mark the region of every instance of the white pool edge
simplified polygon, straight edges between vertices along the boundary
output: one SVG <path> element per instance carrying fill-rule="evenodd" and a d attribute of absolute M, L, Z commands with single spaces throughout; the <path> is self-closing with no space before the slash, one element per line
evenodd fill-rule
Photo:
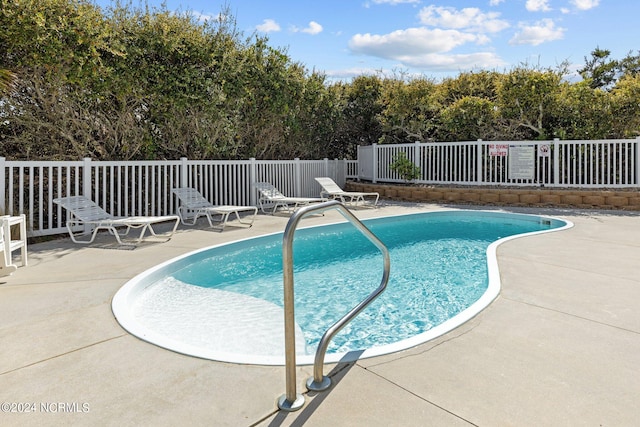
<path fill-rule="evenodd" d="M 143 281 L 166 266 L 200 252 L 226 245 L 282 233 L 275 232 L 224 243 L 192 251 L 159 264 L 135 276 L 116 292 L 112 300 L 112 311 L 117 321 L 126 331 L 142 340 L 174 352 L 194 357 L 216 361 L 243 364 L 281 366 L 285 365 L 284 350 L 282 356 L 272 356 L 232 353 L 193 346 L 163 336 L 143 326 L 131 315 L 130 308 L 136 297 L 148 287 Z M 500 211 L 472 211 L 488 214 L 492 213 L 501 215 L 535 217 L 566 223 L 561 227 L 509 236 L 491 243 L 486 249 L 488 276 L 488 288 L 479 299 L 466 309 L 453 317 L 425 332 L 404 340 L 394 343 L 359 351 L 326 354 L 325 363 L 347 362 L 394 353 L 420 345 L 439 337 L 455 329 L 473 318 L 493 302 L 500 295 L 501 283 L 497 255 L 497 248 L 507 241 L 535 235 L 561 231 L 571 228 L 574 224 L 568 220 L 543 215 L 523 214 Z M 296 364 L 301 365 L 313 365 L 316 353 L 307 355 L 296 355 Z M 328 226 L 336 223 L 312 226 L 307 228 Z M 408 214 L 383 217 L 404 216 Z"/>

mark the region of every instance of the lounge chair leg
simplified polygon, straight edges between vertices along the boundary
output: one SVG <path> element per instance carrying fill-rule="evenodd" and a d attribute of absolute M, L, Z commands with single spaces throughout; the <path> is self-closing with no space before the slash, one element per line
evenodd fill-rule
<path fill-rule="evenodd" d="M 242 224 L 247 225 L 251 228 L 255 219 L 255 215 L 257 211 L 256 209 L 252 215 L 251 219 L 247 222 L 242 220 L 240 216 L 238 211 L 235 211 L 235 214 L 238 222 Z"/>
<path fill-rule="evenodd" d="M 143 240 L 145 232 L 148 230 L 151 235 L 155 237 L 167 237 L 165 241 L 169 241 L 175 232 L 180 221 L 178 217 L 175 222 L 172 230 L 168 233 L 164 233 L 161 235 L 157 234 L 153 228 L 151 223 L 147 224 L 143 226 L 140 234 L 135 244 L 139 244 Z M 124 245 L 132 245 L 132 243 L 122 242 L 118 241 Z"/>
<path fill-rule="evenodd" d="M 219 230 L 221 233 L 224 229 L 228 220 L 229 212 L 228 212 L 224 214 L 220 214 L 222 215 L 221 220 L 221 225 L 219 226 Z"/>
<path fill-rule="evenodd" d="M 79 240 L 77 239 L 77 235 L 72 231 L 72 227 L 68 222 L 67 224 L 67 229 L 71 239 L 74 243 L 81 244 L 89 244 L 93 242 L 96 236 L 99 229 L 98 227 L 94 228 L 91 234 L 91 236 L 89 240 Z"/>

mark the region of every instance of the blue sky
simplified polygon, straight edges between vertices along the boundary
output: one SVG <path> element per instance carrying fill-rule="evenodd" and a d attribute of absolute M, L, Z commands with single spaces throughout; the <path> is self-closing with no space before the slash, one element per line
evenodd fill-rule
<path fill-rule="evenodd" d="M 189 11 L 201 19 L 216 18 L 227 4 L 240 30 L 247 36 L 255 33 L 267 36 L 271 46 L 287 49 L 290 58 L 305 65 L 309 69 L 323 72 L 331 79 L 348 79 L 352 76 L 380 72 L 388 73 L 399 72 L 439 79 L 456 75 L 463 71 L 487 69 L 503 72 L 522 64 L 553 68 L 565 61 L 570 63 L 570 70 L 580 69 L 595 47 L 611 50 L 611 59 L 621 59 L 631 51 L 636 55 L 640 49 L 640 26 L 636 23 L 640 12 L 640 3 L 633 0 L 483 0 L 479 1 L 381 0 L 164 0 L 168 10 Z M 162 0 L 147 0 L 148 5 L 161 5 Z M 110 0 L 96 0 L 97 5 L 110 5 Z"/>

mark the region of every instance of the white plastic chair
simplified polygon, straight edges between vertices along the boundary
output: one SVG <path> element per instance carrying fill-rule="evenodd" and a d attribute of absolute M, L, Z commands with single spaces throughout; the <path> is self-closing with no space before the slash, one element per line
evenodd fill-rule
<path fill-rule="evenodd" d="M 8 220 L 9 216 L 0 216 L 0 277 L 9 275 L 16 271 L 18 267 L 11 263 L 11 259 L 10 238 L 5 238 L 8 227 L 5 225 L 8 224 Z"/>
<path fill-rule="evenodd" d="M 287 211 L 291 211 L 291 205 L 293 205 L 293 211 L 300 207 L 312 203 L 326 201 L 326 199 L 320 198 L 290 197 L 283 195 L 273 184 L 266 182 L 258 182 L 253 184 L 259 194 L 258 203 L 263 213 L 267 213 L 264 208 L 265 203 L 266 204 L 274 205 L 271 214 L 275 213 L 278 207 L 283 206 Z"/>
<path fill-rule="evenodd" d="M 5 241 L 8 248 L 8 256 L 9 264 L 14 264 L 12 260 L 12 252 L 20 249 L 20 266 L 28 266 L 27 247 L 26 216 L 23 214 L 15 216 L 6 216 L 4 220 L 3 220 L 4 234 Z M 18 231 L 17 236 L 13 236 L 11 232 L 11 226 L 18 226 Z"/>
<path fill-rule="evenodd" d="M 194 188 L 187 187 L 175 188 L 171 191 L 176 195 L 180 202 L 178 209 L 178 213 L 183 224 L 188 225 L 194 225 L 200 216 L 206 216 L 210 226 L 214 228 L 212 215 L 221 215 L 221 219 L 217 221 L 219 224 L 220 231 L 224 230 L 230 214 L 235 214 L 237 221 L 242 224 L 252 227 L 257 212 L 257 208 L 253 206 L 213 205 L 210 201 L 203 197 L 201 193 Z M 252 212 L 249 222 L 241 221 L 240 212 Z M 187 222 L 190 218 L 191 222 Z"/>
<path fill-rule="evenodd" d="M 153 216 L 115 217 L 105 211 L 93 201 L 83 196 L 71 196 L 67 197 L 54 199 L 53 202 L 59 205 L 67 210 L 69 215 L 66 222 L 67 229 L 73 242 L 81 244 L 88 244 L 93 242 L 99 230 L 103 229 L 108 231 L 115 236 L 118 243 L 122 245 L 130 245 L 139 243 L 142 241 L 147 230 L 154 236 L 158 236 L 153 229 L 152 225 L 164 222 L 174 221 L 175 223 L 171 231 L 165 234 L 168 240 L 171 238 L 178 226 L 180 219 L 178 215 Z M 73 233 L 73 228 L 78 226 L 90 226 L 93 230 L 89 240 L 77 240 L 78 234 Z M 141 232 L 137 240 L 133 243 L 121 241 L 121 237 L 127 235 L 131 229 L 137 229 L 140 228 Z M 118 233 L 117 227 L 127 227 L 123 233 Z"/>
<path fill-rule="evenodd" d="M 316 177 L 315 180 L 322 186 L 321 197 L 325 197 L 335 199 L 339 199 L 342 203 L 349 204 L 358 205 L 359 202 L 365 203 L 365 197 L 374 197 L 373 206 L 377 205 L 379 198 L 379 192 L 353 192 L 345 191 L 340 187 L 329 177 Z"/>

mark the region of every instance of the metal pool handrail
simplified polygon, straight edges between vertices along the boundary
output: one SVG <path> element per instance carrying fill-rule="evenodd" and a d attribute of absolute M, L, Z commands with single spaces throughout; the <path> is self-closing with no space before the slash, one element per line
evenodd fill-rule
<path fill-rule="evenodd" d="M 288 222 L 283 235 L 283 270 L 284 292 L 285 345 L 286 393 L 279 398 L 278 403 L 279 408 L 286 411 L 296 411 L 304 405 L 304 397 L 296 391 L 295 329 L 294 302 L 293 253 L 293 239 L 296 227 L 302 218 L 312 213 L 318 213 L 333 209 L 337 210 L 363 234 L 382 252 L 384 272 L 381 282 L 376 290 L 339 320 L 324 333 L 317 348 L 314 363 L 314 376 L 307 380 L 307 389 L 315 391 L 322 391 L 327 389 L 331 383 L 330 377 L 323 376 L 323 366 L 325 354 L 329 343 L 334 336 L 348 323 L 385 290 L 389 279 L 390 269 L 390 259 L 388 249 L 371 231 L 340 202 L 333 200 L 303 207 L 293 214 Z"/>

